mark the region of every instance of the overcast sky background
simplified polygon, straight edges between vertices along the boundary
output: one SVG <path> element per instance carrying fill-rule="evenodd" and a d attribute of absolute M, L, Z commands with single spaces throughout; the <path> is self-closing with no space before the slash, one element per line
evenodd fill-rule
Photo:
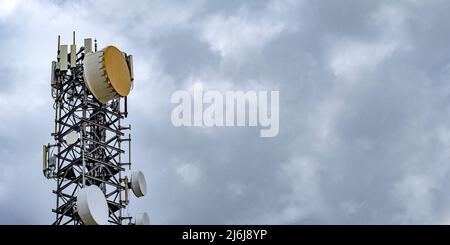
<path fill-rule="evenodd" d="M 133 168 L 144 170 L 149 184 L 149 196 L 132 200 L 129 212 L 147 211 L 155 224 L 450 224 L 450 24 L 450 2 L 442 0 L 418 1 L 349 1 L 128 1 L 0 1 L 0 224 L 50 224 L 54 218 L 55 197 L 51 192 L 56 182 L 43 178 L 41 167 L 42 145 L 50 142 L 53 116 L 50 92 L 50 62 L 55 59 L 57 34 L 61 34 L 63 43 L 71 43 L 71 32 L 76 29 L 78 45 L 86 37 L 97 37 L 100 48 L 112 43 L 135 57 L 135 86 L 129 98 L 130 113 L 128 120 L 133 126 Z M 170 121 L 172 91 L 190 88 L 194 82 L 202 82 L 205 89 L 280 90 L 280 132 L 276 138 L 259 138 L 259 128 L 174 128 Z"/>

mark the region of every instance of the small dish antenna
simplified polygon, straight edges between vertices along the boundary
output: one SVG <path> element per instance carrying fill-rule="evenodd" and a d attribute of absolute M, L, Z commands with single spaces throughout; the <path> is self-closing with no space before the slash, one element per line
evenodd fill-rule
<path fill-rule="evenodd" d="M 80 190 L 77 195 L 77 199 L 76 203 L 79 215 L 84 224 L 89 225 L 104 225 L 108 224 L 109 212 L 107 202 L 105 196 L 98 186 L 92 185 L 91 186 L 85 187 Z"/>
<path fill-rule="evenodd" d="M 131 188 L 133 192 L 137 197 L 141 197 L 145 195 L 146 195 L 147 190 L 147 186 L 145 177 L 142 171 L 133 171 L 131 175 Z"/>
<path fill-rule="evenodd" d="M 74 131 L 71 131 L 71 132 L 67 134 L 65 139 L 68 145 L 70 145 L 74 144 L 78 141 L 79 137 L 79 136 L 78 132 Z"/>
<path fill-rule="evenodd" d="M 149 215 L 145 212 L 141 213 L 138 213 L 136 216 L 136 223 L 134 224 L 139 225 L 149 225 L 151 224 L 150 221 Z"/>

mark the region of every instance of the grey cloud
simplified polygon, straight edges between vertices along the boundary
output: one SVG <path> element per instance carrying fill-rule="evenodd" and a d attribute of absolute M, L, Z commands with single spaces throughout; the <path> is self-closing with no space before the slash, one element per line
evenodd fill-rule
<path fill-rule="evenodd" d="M 449 223 L 450 216 L 448 192 L 450 129 L 447 125 L 450 88 L 447 84 L 449 73 L 448 3 L 444 1 L 349 1 L 196 1 L 189 3 L 174 1 L 136 1 L 124 8 L 125 1 L 77 1 L 20 3 L 11 15 L 0 15 L 0 49 L 7 59 L 0 60 L 0 110 L 8 112 L 0 126 L 0 170 L 0 223 L 51 223 L 54 201 L 51 193 L 52 183 L 42 176 L 40 168 L 40 146 L 50 140 L 52 117 L 50 96 L 48 92 L 49 62 L 53 58 L 56 34 L 62 34 L 67 41 L 73 28 L 80 36 L 96 36 L 100 44 L 113 43 L 136 56 L 136 86 L 130 98 L 130 118 L 134 134 L 134 168 L 143 170 L 149 180 L 149 197 L 132 200 L 131 212 L 147 210 L 156 224 L 221 224 L 225 223 L 300 224 L 346 224 Z M 174 128 L 170 122 L 170 96 L 173 91 L 190 86 L 193 81 L 200 81 L 212 89 L 280 89 L 280 134 L 275 139 L 258 138 L 259 130 L 252 128 Z M 231 56 L 223 56 L 216 48 L 222 41 Z M 265 33 L 263 28 L 275 28 Z"/>

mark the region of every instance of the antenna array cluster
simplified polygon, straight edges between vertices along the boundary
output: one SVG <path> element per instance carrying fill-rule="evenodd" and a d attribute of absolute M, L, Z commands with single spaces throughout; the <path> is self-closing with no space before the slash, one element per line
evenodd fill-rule
<path fill-rule="evenodd" d="M 128 116 L 127 97 L 133 86 L 133 57 L 112 46 L 97 51 L 97 41 L 90 38 L 84 39 L 84 46 L 77 49 L 74 31 L 72 45 L 61 44 L 59 35 L 57 58 L 52 64 L 51 77 L 51 94 L 54 101 L 53 108 L 55 113 L 53 138 L 55 143 L 43 145 L 43 173 L 46 178 L 56 180 L 56 188 L 52 191 L 56 196 L 56 207 L 52 210 L 55 214 L 54 225 L 73 224 L 98 225 L 113 224 L 128 224 L 145 225 L 150 223 L 147 213 L 138 213 L 133 217 L 126 212 L 130 200 L 129 196 L 130 190 L 139 198 L 147 193 L 146 179 L 141 171 L 131 171 L 127 176 L 126 171 L 131 169 L 131 125 L 124 126 L 122 121 Z"/>

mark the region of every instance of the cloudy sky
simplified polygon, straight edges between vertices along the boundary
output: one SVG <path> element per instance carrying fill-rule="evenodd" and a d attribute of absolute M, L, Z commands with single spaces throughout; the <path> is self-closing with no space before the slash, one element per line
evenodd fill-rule
<path fill-rule="evenodd" d="M 133 148 L 134 168 L 143 170 L 149 183 L 149 195 L 141 199 L 133 199 L 128 212 L 148 211 L 154 224 L 450 224 L 450 45 L 450 2 L 441 0 L 367 1 L 354 0 L 328 1 L 132 1 L 22 1 L 0 0 L 0 224 L 48 224 L 52 222 L 55 197 L 51 192 L 55 182 L 44 178 L 41 169 L 41 145 L 50 142 L 53 118 L 50 91 L 50 62 L 55 59 L 57 34 L 61 34 L 63 42 L 70 43 L 72 30 L 77 31 L 79 45 L 84 37 L 96 37 L 100 47 L 113 44 L 135 56 L 135 86 L 129 98 L 131 111 L 128 120 L 133 126 Z M 276 138 L 259 138 L 259 128 L 215 128 L 173 127 L 170 120 L 171 109 L 170 96 L 176 90 L 189 88 L 196 82 L 201 82 L 206 89 L 223 90 L 280 90 L 280 132 Z"/>

